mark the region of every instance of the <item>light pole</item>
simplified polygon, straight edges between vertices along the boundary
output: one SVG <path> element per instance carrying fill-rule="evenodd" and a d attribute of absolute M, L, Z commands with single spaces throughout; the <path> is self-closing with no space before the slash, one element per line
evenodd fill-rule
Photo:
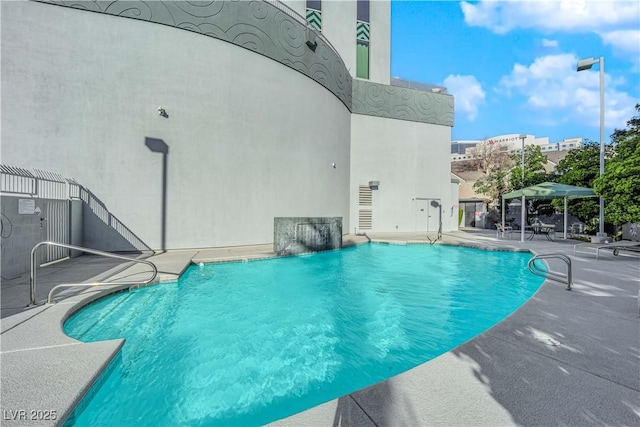
<path fill-rule="evenodd" d="M 521 150 L 521 189 L 524 189 L 524 179 L 525 157 L 525 150 L 524 148 L 527 135 L 523 134 L 520 134 L 519 137 L 522 141 Z M 525 220 L 525 196 L 523 191 L 521 198 L 521 238 L 520 243 L 524 242 Z"/>
<path fill-rule="evenodd" d="M 590 69 L 595 64 L 599 63 L 600 85 L 600 176 L 602 176 L 604 172 L 604 57 L 601 56 L 598 60 L 592 57 L 579 60 L 577 66 L 577 72 Z M 598 202 L 600 202 L 599 213 L 599 231 L 597 234 L 598 237 L 606 237 L 604 230 L 604 200 L 601 196 Z"/>

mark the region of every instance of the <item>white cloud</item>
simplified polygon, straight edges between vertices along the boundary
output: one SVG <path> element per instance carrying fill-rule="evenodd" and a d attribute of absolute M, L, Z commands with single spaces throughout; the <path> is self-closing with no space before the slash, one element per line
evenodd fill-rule
<path fill-rule="evenodd" d="M 504 34 L 515 29 L 533 29 L 544 32 L 598 33 L 603 41 L 624 52 L 636 53 L 640 34 L 638 28 L 640 12 L 640 2 L 634 1 L 553 0 L 535 1 L 484 1 L 473 4 L 462 1 L 461 6 L 467 25 L 485 27 L 498 34 Z"/>
<path fill-rule="evenodd" d="M 468 121 L 474 121 L 477 116 L 478 110 L 478 106 L 484 102 L 485 98 L 485 93 L 475 76 L 467 75 L 450 75 L 445 78 L 444 83 L 448 92 L 454 96 L 456 114 L 466 114 Z"/>
<path fill-rule="evenodd" d="M 544 38 L 542 40 L 542 45 L 545 47 L 558 47 L 558 42 L 557 40 L 553 40 Z"/>
<path fill-rule="evenodd" d="M 543 30 L 568 31 L 580 30 L 597 31 L 622 26 L 637 26 L 640 9 L 640 3 L 633 1 L 616 1 L 615 3 L 607 1 L 573 0 L 548 0 L 544 1 L 482 1 L 476 4 L 462 2 L 461 5 L 467 25 L 487 27 L 497 33 L 503 33 L 518 28 L 531 28 Z"/>
<path fill-rule="evenodd" d="M 599 33 L 604 43 L 611 46 L 622 54 L 629 54 L 636 58 L 640 55 L 640 29 L 632 29 L 628 30 L 618 30 Z"/>
<path fill-rule="evenodd" d="M 539 57 L 530 65 L 515 64 L 511 73 L 501 78 L 497 90 L 507 96 L 524 96 L 529 110 L 540 115 L 541 120 L 545 117 L 554 117 L 557 122 L 573 121 L 592 127 L 599 127 L 600 97 L 599 71 L 596 66 L 592 70 L 577 72 L 576 65 L 578 58 L 571 53 Z M 607 128 L 624 128 L 627 119 L 634 115 L 634 106 L 637 100 L 616 88 L 625 80 L 611 78 L 605 71 L 605 124 Z"/>
<path fill-rule="evenodd" d="M 508 28 L 505 28 L 498 23 L 502 6 L 497 2 L 487 2 L 487 1 L 477 4 L 472 4 L 462 1 L 461 6 L 465 19 L 466 23 L 471 26 L 482 26 L 487 27 L 498 33 L 503 33 L 508 31 Z"/>

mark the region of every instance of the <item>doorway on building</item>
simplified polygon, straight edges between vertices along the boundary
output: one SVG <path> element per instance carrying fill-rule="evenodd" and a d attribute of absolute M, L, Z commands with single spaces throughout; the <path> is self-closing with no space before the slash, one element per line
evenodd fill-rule
<path fill-rule="evenodd" d="M 464 210 L 464 218 L 462 224 L 459 226 L 466 227 L 475 227 L 475 221 L 477 213 L 481 213 L 485 211 L 485 202 L 481 200 L 459 200 L 459 208 Z"/>
<path fill-rule="evenodd" d="M 432 198 L 415 198 L 415 231 L 437 232 L 439 231 L 441 218 L 441 203 L 440 199 Z"/>

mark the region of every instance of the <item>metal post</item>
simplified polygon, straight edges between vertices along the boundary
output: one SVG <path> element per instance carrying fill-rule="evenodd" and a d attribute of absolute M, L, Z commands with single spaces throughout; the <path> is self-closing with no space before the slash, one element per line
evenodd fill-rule
<path fill-rule="evenodd" d="M 524 137 L 522 140 L 522 144 L 521 163 L 521 188 L 524 188 L 524 174 L 525 160 L 524 141 Z"/>
<path fill-rule="evenodd" d="M 604 58 L 602 55 L 599 59 L 600 77 L 600 177 L 604 174 L 604 98 Z M 599 237 L 606 237 L 604 230 L 604 198 L 600 197 L 599 202 Z"/>
<path fill-rule="evenodd" d="M 35 287 L 36 277 L 36 264 L 37 248 L 41 245 L 35 245 L 31 252 L 30 281 L 30 305 L 36 305 L 36 291 Z"/>
<path fill-rule="evenodd" d="M 579 60 L 577 64 L 577 70 L 578 72 L 590 69 L 594 64 L 599 63 L 600 91 L 600 172 L 599 176 L 602 177 L 604 173 L 604 121 L 605 117 L 604 88 L 604 57 L 602 56 L 597 60 L 592 57 Z M 599 238 L 607 237 L 604 231 L 604 200 L 601 196 L 599 202 L 599 230 L 596 235 Z"/>
<path fill-rule="evenodd" d="M 520 137 L 522 141 L 521 158 L 521 189 L 524 189 L 524 178 L 525 158 L 525 154 L 524 143 L 526 136 L 522 135 Z M 524 241 L 525 219 L 525 196 L 523 191 L 521 203 L 521 237 L 520 242 L 523 243 Z"/>
<path fill-rule="evenodd" d="M 567 198 L 565 195 L 564 200 L 564 224 L 563 228 L 564 232 L 563 235 L 563 239 L 566 240 L 567 238 L 567 224 L 568 218 L 567 220 L 568 210 L 567 212 L 568 206 Z"/>
<path fill-rule="evenodd" d="M 524 242 L 525 219 L 525 197 L 523 192 L 521 200 L 521 236 L 520 243 Z"/>

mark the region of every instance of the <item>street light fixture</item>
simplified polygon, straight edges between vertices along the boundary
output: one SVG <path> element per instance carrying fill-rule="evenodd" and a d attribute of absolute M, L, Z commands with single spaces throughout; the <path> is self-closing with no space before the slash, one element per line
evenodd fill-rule
<path fill-rule="evenodd" d="M 599 64 L 600 84 L 600 176 L 604 175 L 604 57 L 601 56 L 600 58 L 596 59 L 592 57 L 579 60 L 577 64 L 577 72 L 590 69 L 594 64 Z M 599 231 L 597 234 L 598 237 L 606 237 L 604 230 L 604 199 L 600 196 L 599 203 L 600 201 L 599 214 Z"/>
<path fill-rule="evenodd" d="M 524 150 L 526 135 L 521 133 L 518 138 L 522 140 L 521 153 L 521 189 L 525 188 L 524 187 L 524 179 L 525 157 L 525 148 Z M 521 198 L 521 237 L 520 242 L 524 242 L 525 220 L 525 196 L 523 191 Z"/>

